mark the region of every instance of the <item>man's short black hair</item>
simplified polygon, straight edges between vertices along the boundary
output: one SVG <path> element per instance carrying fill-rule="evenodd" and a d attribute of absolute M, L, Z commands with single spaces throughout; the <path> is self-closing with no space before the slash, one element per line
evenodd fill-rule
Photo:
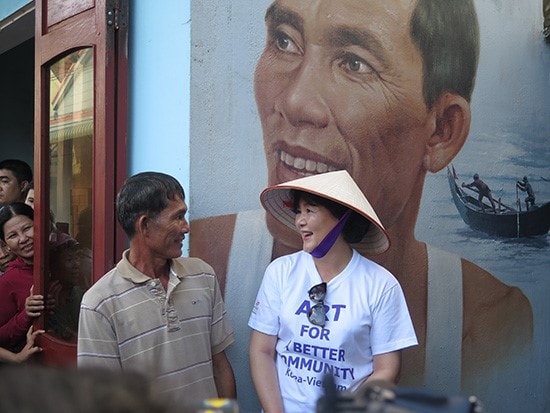
<path fill-rule="evenodd" d="M 185 196 L 183 188 L 179 182 L 172 176 L 158 172 L 142 172 L 128 178 L 122 186 L 117 196 L 116 205 L 117 219 L 130 240 L 135 234 L 135 223 L 139 216 L 146 215 L 151 218 L 157 217 L 168 205 L 168 200 L 174 200 L 178 197 L 185 201 Z"/>
<path fill-rule="evenodd" d="M 29 182 L 29 183 L 33 181 L 33 173 L 31 167 L 24 161 L 17 159 L 8 159 L 0 162 L 0 169 L 4 169 L 12 171 L 19 184 L 25 181 Z"/>

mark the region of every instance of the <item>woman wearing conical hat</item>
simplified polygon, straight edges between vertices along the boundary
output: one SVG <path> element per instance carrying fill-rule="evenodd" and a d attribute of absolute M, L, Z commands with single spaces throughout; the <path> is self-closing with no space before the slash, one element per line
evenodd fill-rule
<path fill-rule="evenodd" d="M 353 248 L 353 244 L 362 243 L 372 254 L 385 252 L 389 247 L 389 239 L 384 228 L 366 198 L 346 171 L 336 171 L 295 180 L 266 188 L 259 197 L 263 207 L 279 221 L 296 230 L 302 238 L 302 251 L 275 259 L 267 268 L 248 325 L 253 329 L 250 342 L 250 358 L 252 378 L 264 412 L 302 412 L 315 411 L 316 400 L 322 395 L 321 383 L 326 373 L 331 374 L 338 389 L 354 391 L 372 380 L 397 381 L 400 369 L 400 350 L 415 345 L 417 341 L 402 290 L 396 279 L 384 268 L 362 256 Z"/>

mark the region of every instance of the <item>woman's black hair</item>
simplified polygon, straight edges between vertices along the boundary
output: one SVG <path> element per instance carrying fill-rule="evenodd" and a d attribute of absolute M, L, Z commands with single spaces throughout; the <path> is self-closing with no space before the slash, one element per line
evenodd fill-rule
<path fill-rule="evenodd" d="M 19 215 L 23 215 L 28 217 L 34 221 L 34 212 L 33 208 L 26 204 L 22 202 L 16 202 L 3 206 L 0 210 L 0 238 L 5 241 L 4 224 L 12 218 Z"/>
<path fill-rule="evenodd" d="M 291 189 L 290 194 L 292 201 L 293 211 L 298 211 L 299 202 L 302 200 L 312 205 L 319 205 L 328 209 L 329 211 L 335 218 L 340 219 L 349 208 L 343 205 L 323 197 L 312 194 L 304 191 Z M 371 224 L 371 222 L 367 219 L 353 210 L 351 210 L 351 214 L 348 219 L 342 231 L 343 236 L 345 241 L 349 243 L 357 243 L 361 241 L 367 232 Z"/>

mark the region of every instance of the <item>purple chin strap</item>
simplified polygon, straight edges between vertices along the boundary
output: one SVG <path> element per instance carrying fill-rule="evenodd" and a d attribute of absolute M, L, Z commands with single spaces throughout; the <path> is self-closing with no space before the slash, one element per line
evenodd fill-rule
<path fill-rule="evenodd" d="M 341 233 L 352 211 L 348 209 L 342 216 L 334 227 L 325 237 L 319 244 L 319 245 L 310 252 L 311 255 L 316 258 L 321 258 L 325 256 L 334 244 L 338 237 Z"/>

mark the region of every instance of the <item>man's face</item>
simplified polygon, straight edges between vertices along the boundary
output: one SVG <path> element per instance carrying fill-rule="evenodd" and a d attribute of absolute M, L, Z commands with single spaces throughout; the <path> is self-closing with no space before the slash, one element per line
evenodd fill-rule
<path fill-rule="evenodd" d="M 423 182 L 423 161 L 432 123 L 422 95 L 422 61 L 418 49 L 413 45 L 409 31 L 409 23 L 413 7 L 411 0 L 279 0 L 267 12 L 267 45 L 257 64 L 255 76 L 255 94 L 263 130 L 269 184 L 273 185 L 309 174 L 342 169 L 347 169 L 367 196 L 385 225 L 389 228 L 405 208 L 410 197 L 418 196 L 418 182 Z"/>
<path fill-rule="evenodd" d="M 13 202 L 20 201 L 23 188 L 22 184 L 19 183 L 16 178 L 12 171 L 7 169 L 0 169 L 0 205 L 5 205 L 9 204 Z"/>
<path fill-rule="evenodd" d="M 80 256 L 78 250 L 74 248 L 62 250 L 55 255 L 55 262 L 52 262 L 51 266 L 53 279 L 58 280 L 63 284 L 73 286 L 78 284 L 80 275 Z"/>
<path fill-rule="evenodd" d="M 188 208 L 185 202 L 180 197 L 176 197 L 176 200 L 168 200 L 168 205 L 157 217 L 149 219 L 147 226 L 147 235 L 148 245 L 154 255 L 162 259 L 171 259 L 180 257 L 184 239 L 189 230 L 189 225 L 185 217 Z"/>

